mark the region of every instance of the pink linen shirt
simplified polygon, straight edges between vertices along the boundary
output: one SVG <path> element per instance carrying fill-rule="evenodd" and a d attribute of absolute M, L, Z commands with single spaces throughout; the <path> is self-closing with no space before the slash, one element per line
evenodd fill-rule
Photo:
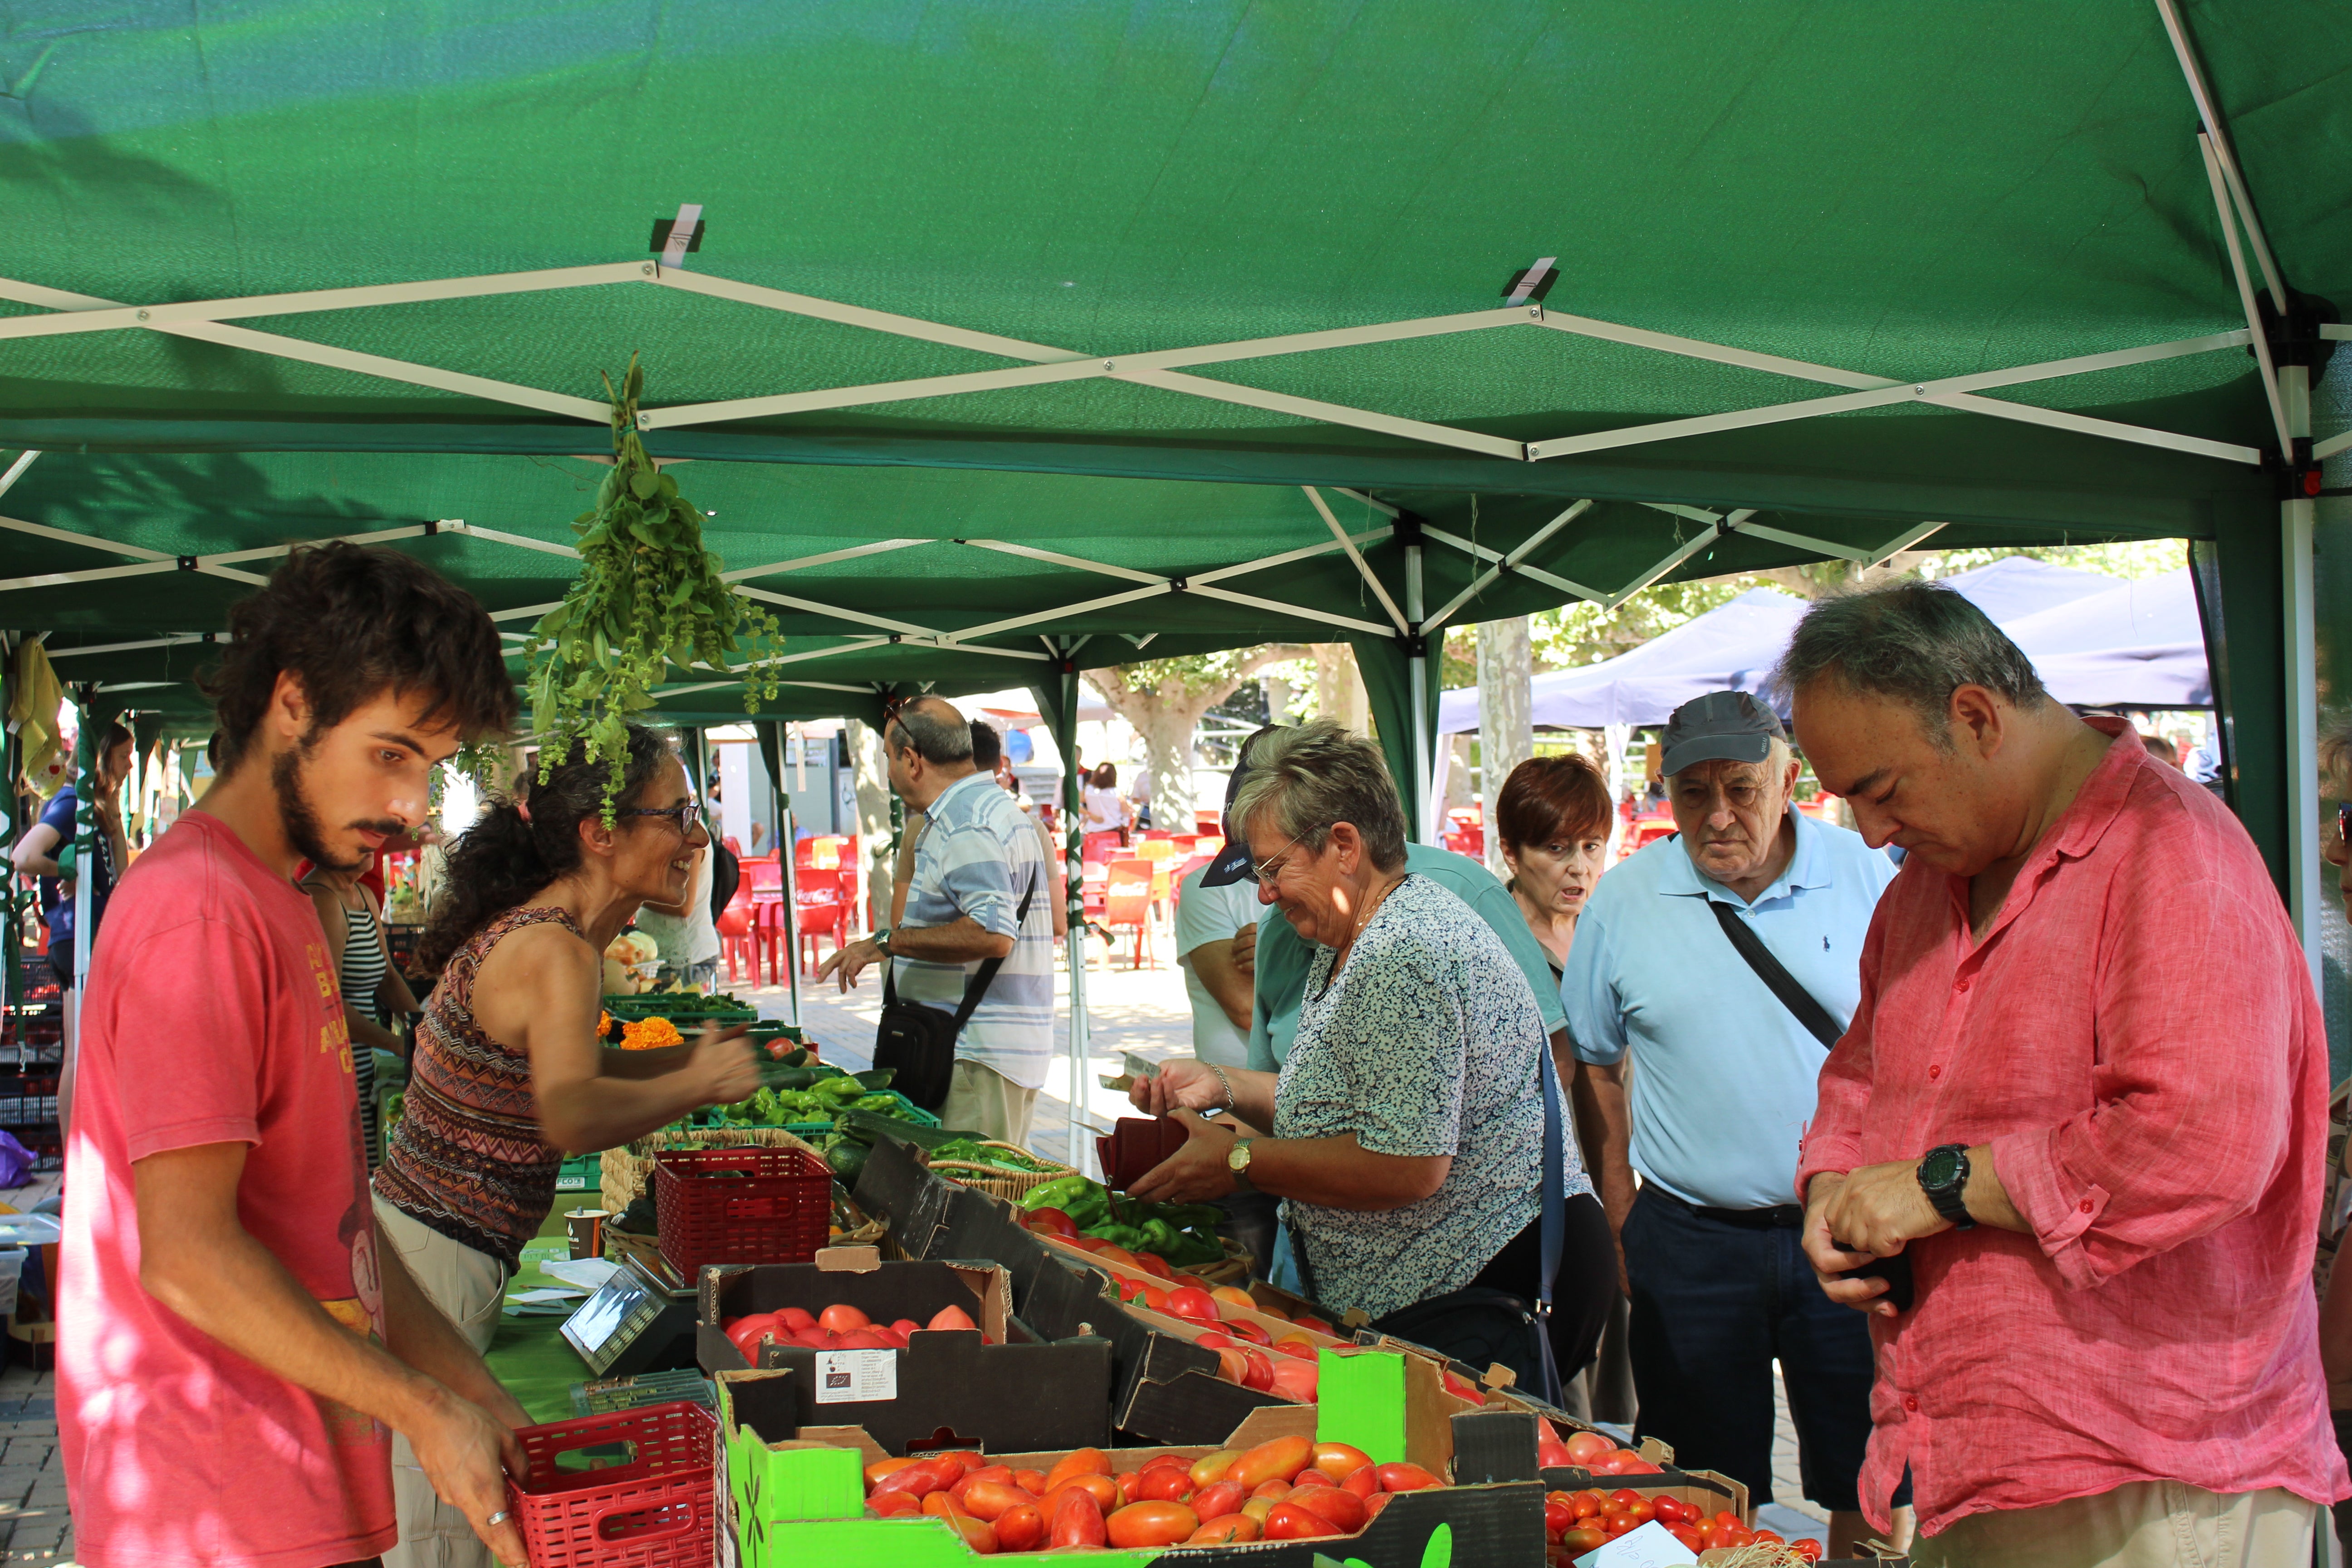
<path fill-rule="evenodd" d="M 1871 1318 L 1877 1370 L 1862 1498 L 1873 1524 L 1886 1528 L 1889 1496 L 1909 1466 L 1920 1530 L 1933 1535 L 1970 1512 L 2035 1508 L 2143 1480 L 2174 1479 L 2225 1494 L 2281 1487 L 2322 1504 L 2352 1491 L 2331 1430 L 2310 1278 L 2323 1181 L 2328 1084 L 2325 1029 L 2300 947 L 2257 850 L 2234 817 L 2204 788 L 2153 761 L 2126 728 L 2101 721 L 2116 739 L 2064 816 L 2026 860 L 1984 941 L 1971 940 L 1967 882 L 1913 858 L 1880 900 L 1862 957 L 1862 1003 L 1822 1072 L 1818 1111 L 1800 1154 L 1798 1191 L 1816 1173 L 1918 1157 L 1938 1144 L 1990 1145 L 1995 1168 L 2032 1236 L 1981 1226 L 1913 1242 L 1916 1304 L 1895 1319 Z"/>

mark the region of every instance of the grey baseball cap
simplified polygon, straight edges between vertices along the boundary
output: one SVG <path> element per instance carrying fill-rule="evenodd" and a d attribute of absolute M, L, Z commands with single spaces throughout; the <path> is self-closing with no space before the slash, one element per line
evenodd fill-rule
<path fill-rule="evenodd" d="M 1669 777 L 1696 763 L 1717 760 L 1760 763 L 1769 757 L 1772 740 L 1787 740 L 1785 729 L 1769 707 L 1747 691 L 1723 690 L 1708 693 L 1679 706 L 1670 716 L 1662 736 L 1661 769 Z"/>

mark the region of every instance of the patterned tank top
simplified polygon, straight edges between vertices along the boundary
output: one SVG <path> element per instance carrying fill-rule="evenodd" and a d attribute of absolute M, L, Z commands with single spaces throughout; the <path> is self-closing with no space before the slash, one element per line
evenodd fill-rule
<path fill-rule="evenodd" d="M 561 1154 L 541 1134 L 527 1055 L 488 1037 L 471 1015 L 471 993 L 479 964 L 499 941 L 521 927 L 553 921 L 580 935 L 568 912 L 550 907 L 524 907 L 501 913 L 459 948 L 447 963 L 417 1031 L 410 1084 L 373 1184 L 376 1194 L 428 1228 L 500 1260 L 510 1273 L 519 1271 L 521 1248 L 535 1237 L 553 1206 Z"/>

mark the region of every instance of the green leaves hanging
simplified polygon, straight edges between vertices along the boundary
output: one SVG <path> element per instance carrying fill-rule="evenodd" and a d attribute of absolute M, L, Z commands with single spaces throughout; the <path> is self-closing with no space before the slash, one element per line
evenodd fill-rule
<path fill-rule="evenodd" d="M 525 647 L 533 731 L 540 737 L 542 782 L 583 737 L 588 759 L 610 765 L 604 809 L 608 826 L 625 774 L 627 722 L 653 706 L 669 664 L 741 674 L 747 713 L 777 695 L 776 656 L 782 643 L 775 618 L 723 582 L 720 557 L 702 548 L 702 513 L 681 497 L 676 479 L 659 470 L 642 447 L 635 426 L 644 375 L 634 354 L 619 393 L 604 379 L 612 411 L 614 463 L 598 492 L 596 507 L 573 521 L 583 569 L 561 604 L 540 619 Z"/>

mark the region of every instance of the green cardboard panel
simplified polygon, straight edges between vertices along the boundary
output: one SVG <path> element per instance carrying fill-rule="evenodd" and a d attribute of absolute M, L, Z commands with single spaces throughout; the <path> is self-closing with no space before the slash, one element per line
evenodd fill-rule
<path fill-rule="evenodd" d="M 1318 1440 L 1349 1443 L 1370 1456 L 1375 1463 L 1402 1462 L 1407 1457 L 1404 1357 L 1385 1352 L 1341 1355 L 1327 1351 L 1318 1354 L 1318 1396 L 1317 1434 Z"/>

